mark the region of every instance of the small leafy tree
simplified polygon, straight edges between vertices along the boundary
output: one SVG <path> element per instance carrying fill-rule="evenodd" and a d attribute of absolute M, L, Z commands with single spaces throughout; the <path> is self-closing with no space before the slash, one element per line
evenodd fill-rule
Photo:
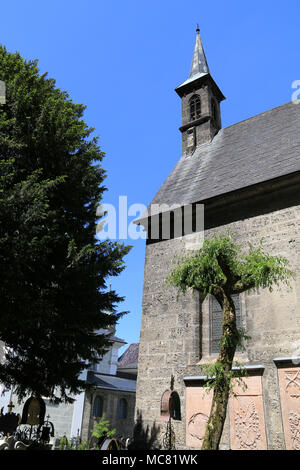
<path fill-rule="evenodd" d="M 201 249 L 194 256 L 183 258 L 168 277 L 168 283 L 177 287 L 179 291 L 185 293 L 190 288 L 198 291 L 203 299 L 209 294 L 213 295 L 221 306 L 223 314 L 222 323 L 222 335 L 218 357 L 215 364 L 210 369 L 210 385 L 213 385 L 213 397 L 211 410 L 202 446 L 202 450 L 217 450 L 222 434 L 230 389 L 230 383 L 233 376 L 232 367 L 234 356 L 237 346 L 241 344 L 244 334 L 237 329 L 235 307 L 232 295 L 259 288 L 267 288 L 271 292 L 274 285 L 279 286 L 282 282 L 290 286 L 289 281 L 294 275 L 288 267 L 288 261 L 281 256 L 272 256 L 265 252 L 261 242 L 256 248 L 250 244 L 248 253 L 242 253 L 241 249 L 233 240 L 231 235 L 217 236 L 211 239 L 206 239 Z"/>
<path fill-rule="evenodd" d="M 110 438 L 114 436 L 116 432 L 116 430 L 114 429 L 110 429 L 109 425 L 110 425 L 108 418 L 107 420 L 105 414 L 103 414 L 99 420 L 99 421 L 94 424 L 94 428 L 92 432 L 92 436 L 98 439 L 98 443 L 104 438 Z"/>
<path fill-rule="evenodd" d="M 71 445 L 66 436 L 65 435 L 60 439 L 59 444 L 59 450 L 71 450 Z"/>

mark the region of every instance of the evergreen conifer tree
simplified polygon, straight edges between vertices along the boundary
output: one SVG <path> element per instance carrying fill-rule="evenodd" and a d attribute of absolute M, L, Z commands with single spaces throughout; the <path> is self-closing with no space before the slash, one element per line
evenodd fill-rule
<path fill-rule="evenodd" d="M 123 258 L 130 248 L 116 242 L 96 240 L 96 210 L 103 198 L 105 173 L 101 163 L 104 155 L 92 134 L 94 129 L 87 126 L 83 119 L 85 106 L 73 103 L 67 93 L 55 87 L 55 80 L 47 78 L 47 74 L 40 74 L 37 61 L 26 61 L 17 53 L 9 53 L 4 47 L 0 47 L 0 79 L 6 83 L 6 103 L 0 106 L 0 339 L 6 346 L 5 360 L 0 364 L 0 382 L 13 387 L 20 398 L 28 394 L 48 396 L 59 401 L 71 401 L 71 395 L 87 386 L 79 377 L 84 368 L 104 353 L 109 343 L 107 337 L 97 331 L 115 324 L 122 314 L 117 312 L 117 305 L 122 299 L 116 292 L 107 290 L 107 279 L 120 273 L 124 268 Z"/>

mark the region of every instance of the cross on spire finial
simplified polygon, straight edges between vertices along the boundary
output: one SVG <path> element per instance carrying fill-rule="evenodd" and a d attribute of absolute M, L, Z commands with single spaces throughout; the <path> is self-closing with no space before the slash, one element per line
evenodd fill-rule
<path fill-rule="evenodd" d="M 199 25 L 197 22 L 196 37 L 192 63 L 191 67 L 190 76 L 191 77 L 198 74 L 205 74 L 209 73 L 209 69 L 206 58 L 205 54 L 200 35 L 200 30 Z"/>

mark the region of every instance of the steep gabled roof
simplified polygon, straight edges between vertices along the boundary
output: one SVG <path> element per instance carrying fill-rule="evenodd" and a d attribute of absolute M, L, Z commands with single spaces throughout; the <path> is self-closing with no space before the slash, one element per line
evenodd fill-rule
<path fill-rule="evenodd" d="M 132 343 L 120 357 L 118 360 L 118 369 L 133 368 L 137 368 L 138 358 L 139 347 L 139 343 Z"/>
<path fill-rule="evenodd" d="M 226 128 L 220 130 L 211 143 L 204 144 L 198 147 L 191 156 L 182 156 L 153 199 L 151 204 L 176 204 L 180 206 L 202 201 L 253 185 L 300 171 L 300 106 L 291 101 L 283 105 L 265 112 Z M 153 213 L 161 212 L 158 210 Z M 140 219 L 144 218 L 146 213 Z"/>

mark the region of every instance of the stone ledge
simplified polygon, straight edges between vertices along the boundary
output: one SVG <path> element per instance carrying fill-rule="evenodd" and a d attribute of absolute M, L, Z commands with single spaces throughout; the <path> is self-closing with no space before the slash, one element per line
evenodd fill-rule
<path fill-rule="evenodd" d="M 277 368 L 286 367 L 295 367 L 300 366 L 300 356 L 295 356 L 291 357 L 281 357 L 273 358 L 273 361 L 277 367 Z"/>
<path fill-rule="evenodd" d="M 262 365 L 248 365 L 243 367 L 247 372 L 250 375 L 262 375 L 264 371 L 265 367 Z M 185 377 L 183 378 L 184 382 L 203 382 L 207 379 L 207 375 L 202 375 L 204 376 L 195 376 Z M 237 371 L 241 368 L 237 367 L 233 367 L 232 369 L 233 371 Z"/>

